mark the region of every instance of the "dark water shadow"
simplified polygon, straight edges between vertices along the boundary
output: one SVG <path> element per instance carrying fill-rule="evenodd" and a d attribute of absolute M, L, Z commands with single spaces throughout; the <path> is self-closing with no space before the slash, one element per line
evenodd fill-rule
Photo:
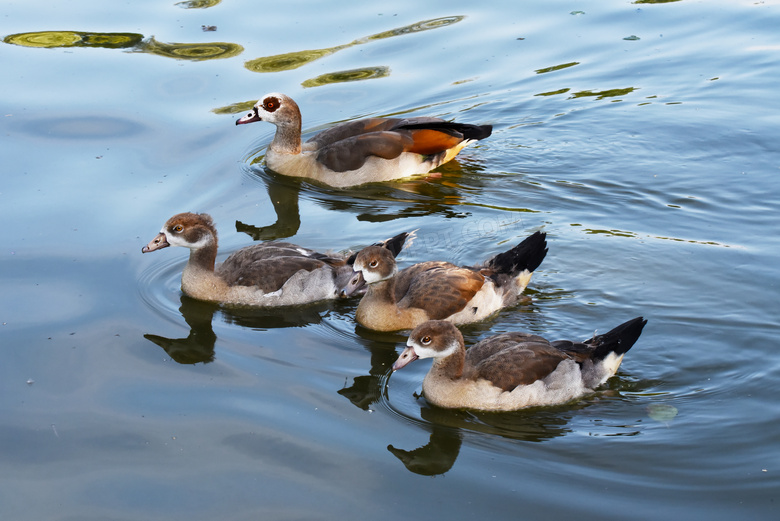
<path fill-rule="evenodd" d="M 462 443 L 467 436 L 473 439 L 475 434 L 495 436 L 525 442 L 542 442 L 566 435 L 572 430 L 567 426 L 578 410 L 585 407 L 587 403 L 576 403 L 571 405 L 531 408 L 514 412 L 488 412 L 442 409 L 426 402 L 424 398 L 416 397 L 420 404 L 419 420 L 415 421 L 421 431 L 430 432 L 428 442 L 421 446 L 413 449 L 402 449 L 391 444 L 387 446 L 387 450 L 400 460 L 409 471 L 423 475 L 431 475 L 444 474 L 452 468 L 457 460 Z"/>
<path fill-rule="evenodd" d="M 431 475 L 444 474 L 454 466 L 464 439 L 467 435 L 472 436 L 476 433 L 500 436 L 504 438 L 527 442 L 542 442 L 566 435 L 572 431 L 566 426 L 575 414 L 578 406 L 542 407 L 507 413 L 486 412 L 482 413 L 474 411 L 442 409 L 427 403 L 421 397 L 420 417 L 423 422 L 419 429 L 430 432 L 428 443 L 411 450 L 398 448 L 391 444 L 386 449 L 399 459 L 410 472 L 423 475 Z"/>
<path fill-rule="evenodd" d="M 383 384 L 388 372 L 398 357 L 397 346 L 406 342 L 407 335 L 400 333 L 386 333 L 378 332 L 355 325 L 355 337 L 370 354 L 368 374 L 354 377 L 351 385 L 338 390 L 338 394 L 346 398 L 354 405 L 363 410 L 370 410 L 372 405 L 381 402 L 384 389 Z"/>
<path fill-rule="evenodd" d="M 221 308 L 221 314 L 226 323 L 236 325 L 255 330 L 262 330 L 299 327 L 322 323 L 322 315 L 338 307 L 338 300 L 326 300 L 318 302 L 303 305 L 276 307 L 225 307 Z"/>
<path fill-rule="evenodd" d="M 245 223 L 237 220 L 235 224 L 237 232 L 246 233 L 256 241 L 281 239 L 294 236 L 299 230 L 301 223 L 299 207 L 300 183 L 297 179 L 266 172 L 261 177 L 265 182 L 268 195 L 277 216 L 276 222 L 268 225 L 261 226 Z"/>
<path fill-rule="evenodd" d="M 309 200 L 327 210 L 353 214 L 358 221 L 379 223 L 407 218 L 437 215 L 452 219 L 465 219 L 473 214 L 468 207 L 480 205 L 465 201 L 464 195 L 471 192 L 477 193 L 486 180 L 479 180 L 486 170 L 481 164 L 472 162 L 465 164 L 454 159 L 427 176 L 402 181 L 368 184 L 353 188 L 334 188 L 308 180 L 281 175 L 259 165 L 263 157 L 255 159 L 248 173 L 265 184 L 268 194 L 277 216 L 276 223 L 262 225 L 236 221 L 236 230 L 248 234 L 255 240 L 268 240 L 292 237 L 301 226 L 300 199 Z"/>
<path fill-rule="evenodd" d="M 431 421 L 429 442 L 413 450 L 407 450 L 395 447 L 391 444 L 387 446 L 387 450 L 402 462 L 409 471 L 421 475 L 428 476 L 443 475 L 452 468 L 457 459 L 463 439 L 463 435 L 460 429 L 445 427 Z"/>
<path fill-rule="evenodd" d="M 143 334 L 145 338 L 162 348 L 175 362 L 183 364 L 209 363 L 215 359 L 215 346 L 217 337 L 213 330 L 212 323 L 214 313 L 219 309 L 219 305 L 198 301 L 182 294 L 179 311 L 190 328 L 190 334 L 185 338 L 172 339 L 152 334 Z"/>
<path fill-rule="evenodd" d="M 215 346 L 218 338 L 213 329 L 214 314 L 219 315 L 226 323 L 257 330 L 298 327 L 321 323 L 323 314 L 338 307 L 338 301 L 324 301 L 306 305 L 268 308 L 254 308 L 244 307 L 238 308 L 224 307 L 214 303 L 204 302 L 182 295 L 179 311 L 191 330 L 186 338 L 169 338 L 153 334 L 144 334 L 144 338 L 159 346 L 176 362 L 182 364 L 208 363 L 215 360 Z"/>

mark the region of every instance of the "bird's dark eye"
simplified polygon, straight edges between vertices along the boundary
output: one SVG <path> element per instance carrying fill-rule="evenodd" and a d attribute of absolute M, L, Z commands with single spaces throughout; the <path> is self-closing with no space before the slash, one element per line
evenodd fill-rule
<path fill-rule="evenodd" d="M 431 337 L 426 335 L 427 336 L 422 337 L 421 342 L 424 345 L 429 345 L 431 342 Z"/>
<path fill-rule="evenodd" d="M 269 112 L 273 112 L 279 108 L 280 104 L 279 100 L 274 97 L 269 97 L 263 100 L 263 108 Z"/>
<path fill-rule="evenodd" d="M 377 267 L 379 263 L 378 260 L 372 260 L 371 262 L 370 260 L 369 267 L 371 268 L 375 268 Z"/>
<path fill-rule="evenodd" d="M 178 233 L 182 231 L 183 231 L 183 226 L 180 224 L 178 224 L 173 227 L 173 231 Z"/>

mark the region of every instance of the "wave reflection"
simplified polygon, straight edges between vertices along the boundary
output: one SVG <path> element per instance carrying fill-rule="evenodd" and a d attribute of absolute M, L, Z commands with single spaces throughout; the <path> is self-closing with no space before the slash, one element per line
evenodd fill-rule
<path fill-rule="evenodd" d="M 305 81 L 301 84 L 304 88 L 315 87 L 332 84 L 339 83 L 359 81 L 388 77 L 390 73 L 389 67 L 381 66 L 375 67 L 368 67 L 328 73 L 316 77 Z"/>
<path fill-rule="evenodd" d="M 254 72 L 263 73 L 278 72 L 292 70 L 347 48 L 387 38 L 420 32 L 448 26 L 464 20 L 465 16 L 448 16 L 439 18 L 421 21 L 410 25 L 397 28 L 354 40 L 348 43 L 328 48 L 298 51 L 254 59 L 246 62 L 245 67 Z"/>
<path fill-rule="evenodd" d="M 220 4 L 222 0 L 189 0 L 176 3 L 176 5 L 185 9 L 206 9 Z"/>
<path fill-rule="evenodd" d="M 71 48 L 75 47 L 94 48 L 126 49 L 130 52 L 144 53 L 182 60 L 199 61 L 230 58 L 243 52 L 243 47 L 237 44 L 225 42 L 187 43 L 174 43 L 160 42 L 153 37 L 145 38 L 143 34 L 131 33 L 99 33 L 72 31 L 43 31 L 39 32 L 20 33 L 7 36 L 2 40 L 8 44 L 38 48 Z"/>

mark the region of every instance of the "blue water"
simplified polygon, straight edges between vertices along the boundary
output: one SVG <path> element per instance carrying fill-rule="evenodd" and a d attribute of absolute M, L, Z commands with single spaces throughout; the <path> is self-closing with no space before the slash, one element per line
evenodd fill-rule
<path fill-rule="evenodd" d="M 780 82 L 780 5 L 772 1 L 586 2 L 407 2 L 274 5 L 247 1 L 109 3 L 5 1 L 0 11 L 2 63 L 0 249 L 0 518 L 5 519 L 421 519 L 427 517 L 517 519 L 774 519 L 780 486 L 778 321 L 780 162 L 777 86 Z M 354 300 L 282 310 L 230 311 L 182 297 L 178 282 L 187 253 L 173 248 L 145 256 L 139 252 L 168 217 L 182 211 L 208 211 L 219 227 L 221 258 L 255 240 L 285 237 L 308 248 L 348 250 L 415 228 L 419 238 L 399 259 L 402 266 L 432 258 L 472 264 L 506 249 L 536 229 L 548 233 L 549 254 L 528 287 L 531 300 L 463 330 L 468 345 L 499 331 L 530 330 L 551 338 L 583 339 L 640 314 L 650 321 L 618 373 L 599 392 L 569 404 L 502 414 L 439 410 L 416 396 L 430 362 L 419 361 L 389 376 L 405 337 L 368 331 L 354 323 Z M 234 122 L 261 94 L 284 91 L 300 103 L 307 135 L 333 123 L 368 116 L 409 114 L 494 124 L 494 133 L 428 178 L 341 191 L 264 173 L 261 159 L 274 130 L 266 123 L 236 127 Z"/>

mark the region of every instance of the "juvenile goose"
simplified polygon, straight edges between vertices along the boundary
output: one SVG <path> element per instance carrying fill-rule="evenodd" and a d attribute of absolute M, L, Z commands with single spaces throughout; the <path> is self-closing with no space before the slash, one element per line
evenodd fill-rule
<path fill-rule="evenodd" d="M 182 292 L 193 298 L 225 304 L 259 306 L 277 306 L 301 304 L 339 297 L 342 288 L 353 274 L 352 265 L 355 255 L 349 257 L 337 254 L 324 254 L 285 242 L 270 242 L 251 245 L 235 252 L 215 269 L 218 245 L 217 232 L 209 214 L 181 213 L 170 218 L 157 236 L 142 249 L 143 254 L 171 246 L 190 248 L 190 258 L 182 273 Z M 397 256 L 409 234 L 404 232 L 376 246 Z"/>
<path fill-rule="evenodd" d="M 288 96 L 278 93 L 270 93 L 262 97 L 248 114 L 236 121 L 236 125 L 265 120 L 277 126 L 276 133 L 266 152 L 266 165 L 277 173 L 289 176 L 310 178 L 334 187 L 345 187 L 404 178 L 425 173 L 451 160 L 469 143 L 488 137 L 493 126 L 462 124 L 429 117 L 395 118 L 370 118 L 339 124 L 316 135 L 302 144 L 301 139 L 301 115 L 298 105 Z"/>
<path fill-rule="evenodd" d="M 445 321 L 429 321 L 417 327 L 409 337 L 406 348 L 392 367 L 394 372 L 419 358 L 434 358 L 433 364 L 423 381 L 423 394 L 429 402 L 444 408 L 466 408 L 499 411 L 508 411 L 530 406 L 560 404 L 592 391 L 616 373 L 624 355 L 638 339 L 646 322 L 641 316 L 621 324 L 603 335 L 598 335 L 584 342 L 560 341 L 551 342 L 537 335 L 518 332 L 501 334 L 484 339 L 466 350 L 462 335 L 454 325 Z"/>
<path fill-rule="evenodd" d="M 365 327 L 381 331 L 393 331 L 413 328 L 426 321 L 443 319 L 458 324 L 482 320 L 502 308 L 516 303 L 529 282 L 533 271 L 540 265 L 547 252 L 546 233 L 536 232 L 509 251 L 499 254 L 482 264 L 471 267 L 459 267 L 448 262 L 432 261 L 416 264 L 398 272 L 394 256 L 380 247 L 369 246 L 358 253 L 353 266 L 355 273 L 344 290 L 348 296 L 367 283 L 368 287 L 356 310 L 356 320 Z"/>

